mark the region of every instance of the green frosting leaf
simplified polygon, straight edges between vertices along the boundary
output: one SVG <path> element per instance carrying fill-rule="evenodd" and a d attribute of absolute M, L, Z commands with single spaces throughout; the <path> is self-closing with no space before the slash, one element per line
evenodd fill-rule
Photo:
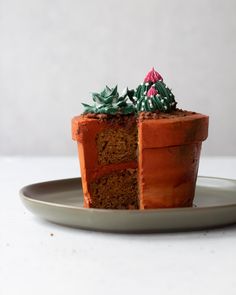
<path fill-rule="evenodd" d="M 127 103 L 127 98 L 132 98 L 134 92 L 135 91 L 126 89 L 122 96 L 119 96 L 119 94 L 116 86 L 113 88 L 109 88 L 107 85 L 101 93 L 92 93 L 92 97 L 95 104 L 94 105 L 90 105 L 82 103 L 85 109 L 84 108 L 84 113 L 106 114 L 109 114 L 114 115 L 119 113 L 124 115 L 131 114 L 135 113 L 136 109 L 134 105 L 135 104 Z"/>

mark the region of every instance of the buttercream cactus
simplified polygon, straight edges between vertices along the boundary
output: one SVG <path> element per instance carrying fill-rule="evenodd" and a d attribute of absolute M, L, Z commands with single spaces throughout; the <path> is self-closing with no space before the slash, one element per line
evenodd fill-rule
<path fill-rule="evenodd" d="M 104 90 L 100 93 L 92 93 L 92 97 L 95 104 L 91 106 L 91 105 L 86 104 L 82 103 L 85 108 L 84 114 L 85 113 L 108 114 L 113 115 L 118 113 L 126 115 L 127 114 L 131 114 L 135 112 L 135 106 L 132 104 L 127 102 L 127 101 L 133 94 L 132 90 L 128 90 L 128 88 L 126 88 L 121 97 L 118 92 L 116 85 L 114 88 L 109 88 L 107 85 Z"/>
<path fill-rule="evenodd" d="M 174 95 L 164 82 L 162 76 L 153 68 L 146 76 L 143 83 L 139 85 L 134 93 L 134 100 L 136 103 L 136 108 L 138 112 L 155 112 L 153 111 L 169 112 L 176 109 L 176 103 Z"/>

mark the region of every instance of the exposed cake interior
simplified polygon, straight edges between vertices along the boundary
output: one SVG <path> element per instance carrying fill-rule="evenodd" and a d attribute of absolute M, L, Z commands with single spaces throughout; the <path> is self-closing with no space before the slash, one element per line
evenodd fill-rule
<path fill-rule="evenodd" d="M 105 165 L 110 164 L 124 162 L 132 161 L 137 159 L 137 128 L 136 124 L 128 124 L 128 126 L 121 127 L 115 128 L 110 128 L 103 131 L 98 134 L 96 140 L 98 152 L 98 160 L 99 164 Z"/>
<path fill-rule="evenodd" d="M 90 192 L 92 196 L 91 203 L 91 207 L 95 208 L 124 209 L 138 209 L 138 205 L 137 176 L 137 169 L 125 169 L 127 170 L 122 170 L 111 173 L 102 177 L 98 179 L 90 185 Z"/>
<path fill-rule="evenodd" d="M 105 172 L 101 174 L 89 183 L 89 193 L 90 195 L 89 206 L 93 208 L 126 209 L 138 209 L 138 196 L 137 173 L 137 124 L 135 115 L 119 116 L 95 115 L 90 114 L 85 116 L 91 118 L 98 120 L 103 127 L 96 135 L 95 140 L 97 154 L 98 170 L 105 170 Z"/>

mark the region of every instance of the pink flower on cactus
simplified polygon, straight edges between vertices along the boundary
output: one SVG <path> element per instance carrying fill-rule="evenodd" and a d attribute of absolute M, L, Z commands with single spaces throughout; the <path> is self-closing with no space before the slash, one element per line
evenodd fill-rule
<path fill-rule="evenodd" d="M 150 82 L 154 83 L 158 81 L 163 81 L 163 79 L 161 75 L 156 71 L 155 72 L 154 66 L 151 71 L 149 71 L 144 80 L 145 83 Z"/>
<path fill-rule="evenodd" d="M 152 85 L 151 88 L 148 90 L 147 95 L 149 97 L 154 96 L 158 94 L 158 92 Z"/>

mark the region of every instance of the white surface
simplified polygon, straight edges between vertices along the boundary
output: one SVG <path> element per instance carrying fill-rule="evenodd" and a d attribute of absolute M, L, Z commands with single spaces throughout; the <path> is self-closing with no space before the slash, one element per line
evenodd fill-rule
<path fill-rule="evenodd" d="M 100 91 L 106 84 L 112 86 L 118 83 L 121 90 L 126 86 L 135 87 L 142 81 L 147 71 L 153 66 L 159 70 L 168 85 L 172 88 L 178 102 L 179 107 L 204 113 L 210 115 L 210 137 L 204 145 L 204 152 L 208 155 L 236 155 L 236 135 L 235 131 L 236 121 L 235 111 L 236 107 L 235 91 L 236 45 L 236 0 L 230 0 L 130 0 L 126 1 L 114 0 L 66 0 L 42 0 L 38 1 L 26 0 L 0 0 L 0 133 L 1 137 L 0 154 L 11 155 L 74 155 L 74 144 L 71 140 L 70 123 L 72 116 L 79 114 L 82 110 L 81 102 L 92 103 L 90 92 Z"/>
<path fill-rule="evenodd" d="M 58 294 L 62 295 L 69 294 L 162 294 L 166 295 L 187 294 L 197 295 L 202 294 L 219 294 L 236 295 L 235 271 L 236 265 L 236 225 L 220 229 L 199 232 L 137 235 L 113 234 L 91 232 L 58 226 L 39 219 L 35 217 L 22 206 L 17 192 L 21 187 L 30 183 L 54 179 L 75 177 L 79 176 L 78 162 L 76 158 L 2 158 L 0 160 L 1 205 L 0 210 L 0 295 L 7 295 L 23 294 L 27 295 Z M 236 179 L 236 158 L 205 158 L 201 160 L 200 175 L 224 177 Z"/>

